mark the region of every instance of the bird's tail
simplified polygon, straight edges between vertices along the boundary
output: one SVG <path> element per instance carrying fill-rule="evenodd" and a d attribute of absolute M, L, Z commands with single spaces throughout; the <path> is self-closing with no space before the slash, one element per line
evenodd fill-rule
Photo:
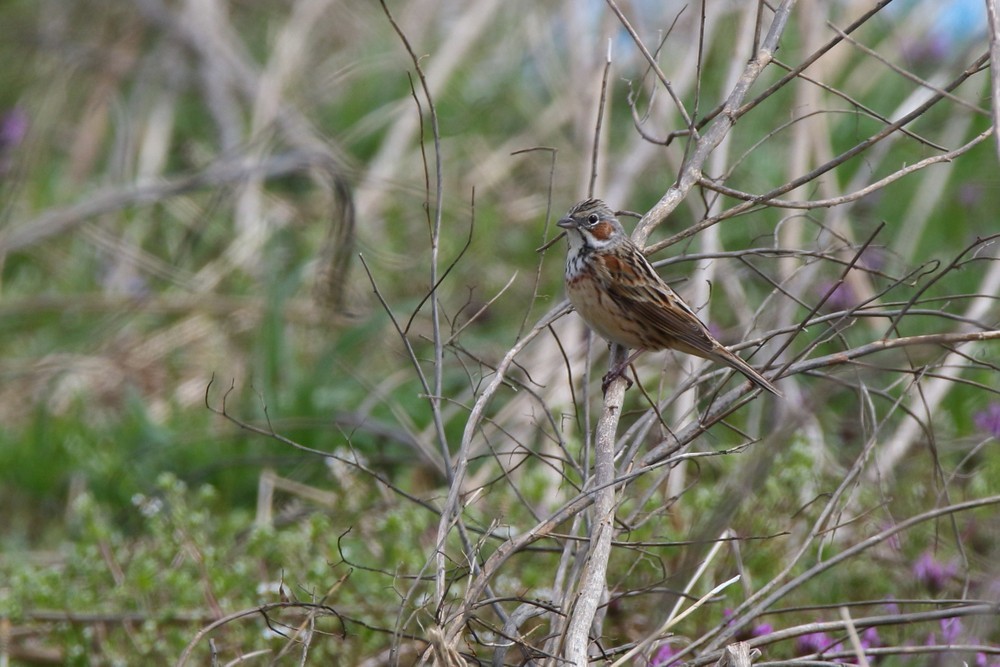
<path fill-rule="evenodd" d="M 715 352 L 714 359 L 727 365 L 738 371 L 748 378 L 753 384 L 779 397 L 783 397 L 783 395 L 774 385 L 739 356 L 731 352 L 723 347 Z"/>

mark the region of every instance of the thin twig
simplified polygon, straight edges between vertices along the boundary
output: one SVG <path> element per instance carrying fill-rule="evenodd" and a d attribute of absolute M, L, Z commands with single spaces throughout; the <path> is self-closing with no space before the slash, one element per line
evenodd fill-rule
<path fill-rule="evenodd" d="M 736 111 L 742 103 L 750 88 L 770 62 L 783 34 L 796 0 L 783 0 L 775 11 L 773 21 L 760 49 L 748 64 L 736 85 L 730 93 L 720 115 L 695 142 L 695 148 L 688 157 L 677 181 L 639 222 L 632 236 L 637 245 L 642 247 L 652 230 L 663 221 L 686 196 L 700 178 L 702 169 L 709 155 L 722 141 L 730 131 L 736 118 Z"/>
<path fill-rule="evenodd" d="M 992 126 L 961 147 L 943 154 L 929 157 L 907 166 L 857 191 L 836 197 L 817 200 L 801 200 L 765 199 L 761 196 L 743 192 L 722 185 L 706 177 L 702 177 L 699 181 L 700 185 L 723 195 L 776 208 L 810 210 L 808 209 L 827 208 L 852 202 L 867 196 L 910 174 L 935 164 L 951 161 L 967 152 L 996 133 Z"/>
<path fill-rule="evenodd" d="M 615 14 L 619 21 L 626 30 L 649 65 L 655 73 L 673 101 L 686 127 L 691 127 L 693 123 L 686 109 L 674 90 L 670 82 L 660 68 L 656 60 L 645 45 L 634 28 L 614 0 L 606 0 L 607 4 Z"/>
<path fill-rule="evenodd" d="M 878 533 L 847 547 L 838 553 L 814 565 L 798 576 L 766 593 L 762 591 L 745 601 L 734 613 L 734 618 L 738 613 L 743 617 L 754 618 L 796 588 L 813 579 L 819 574 L 855 556 L 871 547 L 924 522 L 954 513 L 1000 504 L 1000 496 L 994 495 L 933 509 L 910 517 Z M 710 651 L 729 642 L 743 624 L 732 623 L 717 636 L 709 645 Z M 859 618 L 855 623 L 858 627 L 866 627 Z M 694 664 L 703 664 L 700 657 Z"/>
<path fill-rule="evenodd" d="M 832 159 L 804 174 L 762 195 L 761 199 L 770 200 L 804 185 L 867 150 L 899 129 L 920 117 L 944 98 L 942 94 L 936 94 L 915 109 L 873 135 Z M 709 217 L 666 239 L 644 249 L 650 254 L 690 237 L 719 222 L 742 214 L 757 207 L 756 202 L 744 202 L 717 215 Z M 689 178 L 678 182 L 644 219 L 640 226 L 652 228 L 661 218 L 665 218 L 682 198 L 681 193 L 685 193 L 700 179 L 701 174 L 690 173 Z M 987 60 L 987 56 L 983 55 L 946 86 L 941 89 L 943 93 L 950 92 L 978 71 Z"/>

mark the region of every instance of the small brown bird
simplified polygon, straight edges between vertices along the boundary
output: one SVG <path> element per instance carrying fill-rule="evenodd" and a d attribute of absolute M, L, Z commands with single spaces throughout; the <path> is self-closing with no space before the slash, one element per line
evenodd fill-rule
<path fill-rule="evenodd" d="M 637 350 L 623 364 L 605 375 L 602 386 L 605 391 L 611 380 L 621 375 L 642 351 L 673 349 L 730 366 L 744 375 L 756 385 L 781 397 L 776 387 L 748 364 L 717 341 L 688 305 L 660 277 L 628 236 L 610 208 L 600 199 L 589 199 L 575 205 L 557 224 L 567 230 L 569 243 L 565 273 L 567 298 L 591 328 L 608 341 Z"/>

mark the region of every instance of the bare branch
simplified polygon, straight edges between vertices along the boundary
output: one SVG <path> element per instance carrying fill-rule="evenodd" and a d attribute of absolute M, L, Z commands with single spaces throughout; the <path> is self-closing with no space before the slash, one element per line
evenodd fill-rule
<path fill-rule="evenodd" d="M 1000 0 L 985 0 L 987 9 L 989 36 L 991 95 L 991 106 L 990 111 L 993 123 L 994 133 L 996 138 L 998 158 L 1000 158 L 1000 122 Z"/>
<path fill-rule="evenodd" d="M 932 165 L 944 162 L 949 162 L 962 155 L 995 134 L 992 127 L 961 147 L 941 155 L 929 157 L 907 166 L 857 191 L 836 197 L 826 199 L 805 201 L 799 200 L 765 199 L 760 196 L 731 189 L 705 177 L 698 180 L 700 185 L 724 195 L 734 198 L 778 208 L 810 210 L 808 209 L 827 208 L 852 202 L 867 196 L 908 175 Z"/>
<path fill-rule="evenodd" d="M 634 241 L 641 247 L 653 229 L 664 221 L 667 217 L 686 196 L 701 177 L 701 170 L 708 157 L 730 131 L 737 117 L 737 111 L 750 88 L 770 62 L 781 38 L 796 0 L 783 0 L 777 8 L 769 30 L 759 50 L 748 64 L 738 82 L 731 92 L 720 114 L 701 137 L 697 138 L 694 149 L 686 161 L 678 180 L 640 221 L 632 236 Z"/>
<path fill-rule="evenodd" d="M 683 104 L 675 92 L 670 82 L 660 68 L 657 61 L 649 51 L 637 33 L 614 0 L 606 0 L 607 4 L 617 17 L 619 21 L 629 34 L 647 62 L 669 94 L 682 118 L 686 127 L 692 127 L 692 121 Z"/>
<path fill-rule="evenodd" d="M 762 199 L 769 200 L 802 186 L 866 150 L 902 127 L 923 115 L 928 110 L 943 99 L 943 94 L 936 94 L 917 108 L 890 125 L 831 160 L 803 175 L 762 195 Z M 707 218 L 668 238 L 645 248 L 645 252 L 650 254 L 690 237 L 722 220 L 747 212 L 757 206 L 755 202 L 745 202 L 717 215 Z M 950 92 L 975 73 L 986 61 L 987 55 L 979 58 L 947 86 L 942 89 L 943 93 Z M 696 176 L 691 174 L 693 180 L 688 189 L 701 178 L 700 173 Z"/>

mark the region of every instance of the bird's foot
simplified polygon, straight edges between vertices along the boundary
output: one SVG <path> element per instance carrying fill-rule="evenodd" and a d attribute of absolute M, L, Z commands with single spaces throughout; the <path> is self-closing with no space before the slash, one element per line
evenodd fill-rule
<path fill-rule="evenodd" d="M 626 392 L 633 384 L 632 380 L 626 375 L 626 372 L 629 367 L 629 363 L 625 363 L 610 371 L 602 377 L 602 394 L 605 396 L 610 385 L 615 379 L 620 378 L 624 379 L 627 383 L 626 388 Z"/>

